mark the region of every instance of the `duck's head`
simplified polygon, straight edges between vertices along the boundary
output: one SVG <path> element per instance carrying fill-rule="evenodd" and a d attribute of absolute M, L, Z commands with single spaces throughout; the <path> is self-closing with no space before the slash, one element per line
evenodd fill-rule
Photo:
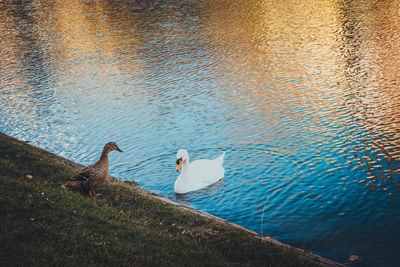
<path fill-rule="evenodd" d="M 108 153 L 115 150 L 120 152 L 124 152 L 120 149 L 119 148 L 116 143 L 112 142 L 110 142 L 106 144 L 103 149 L 104 152 Z"/>
<path fill-rule="evenodd" d="M 181 149 L 179 150 L 178 150 L 177 154 L 176 158 L 177 156 L 176 167 L 176 171 L 179 171 L 182 165 L 182 163 L 188 161 L 189 157 L 188 152 L 186 150 L 182 149 Z"/>

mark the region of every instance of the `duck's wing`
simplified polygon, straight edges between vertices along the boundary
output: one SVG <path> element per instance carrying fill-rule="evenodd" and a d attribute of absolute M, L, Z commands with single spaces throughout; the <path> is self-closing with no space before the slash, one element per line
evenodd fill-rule
<path fill-rule="evenodd" d="M 101 170 L 92 165 L 85 168 L 78 174 L 70 178 L 74 180 L 73 181 L 81 183 L 83 187 L 88 189 L 93 186 L 93 185 L 98 184 L 98 178 L 102 175 Z"/>
<path fill-rule="evenodd" d="M 84 181 L 88 180 L 91 175 L 93 171 L 91 167 L 91 166 L 84 168 L 81 172 L 76 175 L 72 176 L 70 179 L 70 181 L 84 182 Z"/>
<path fill-rule="evenodd" d="M 85 167 L 81 172 L 71 177 L 68 182 L 64 185 L 63 184 L 63 188 L 67 188 L 80 191 L 87 191 L 89 186 L 90 181 L 90 177 L 92 177 L 93 170 L 92 166 L 88 166 L 90 167 Z"/>

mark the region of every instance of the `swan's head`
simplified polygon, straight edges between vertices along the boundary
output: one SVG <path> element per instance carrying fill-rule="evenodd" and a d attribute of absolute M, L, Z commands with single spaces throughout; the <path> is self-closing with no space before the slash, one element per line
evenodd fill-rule
<path fill-rule="evenodd" d="M 189 156 L 187 151 L 183 149 L 179 149 L 177 153 L 176 170 L 179 171 L 181 167 L 183 162 L 186 162 L 189 158 Z"/>

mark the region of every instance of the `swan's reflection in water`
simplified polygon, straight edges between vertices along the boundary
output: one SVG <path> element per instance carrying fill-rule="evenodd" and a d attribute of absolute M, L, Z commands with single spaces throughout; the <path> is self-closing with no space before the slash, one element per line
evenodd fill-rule
<path fill-rule="evenodd" d="M 225 177 L 219 181 L 213 184 L 199 190 L 187 193 L 188 194 L 174 194 L 173 197 L 174 200 L 179 203 L 187 206 L 191 206 L 191 198 L 195 198 L 196 199 L 201 198 L 206 199 L 210 199 L 210 197 L 217 195 L 221 190 L 224 186 L 224 181 Z"/>

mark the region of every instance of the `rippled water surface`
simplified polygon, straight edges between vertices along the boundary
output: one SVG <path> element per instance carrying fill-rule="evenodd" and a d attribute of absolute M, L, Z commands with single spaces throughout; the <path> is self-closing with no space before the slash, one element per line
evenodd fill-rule
<path fill-rule="evenodd" d="M 110 154 L 111 174 L 126 180 L 136 180 L 141 187 L 174 199 L 290 244 L 342 262 L 353 254 L 362 256 L 364 266 L 393 266 L 399 262 L 400 238 L 400 172 L 400 5 L 398 1 L 253 1 L 246 0 L 196 1 L 159 1 L 12 0 L 0 2 L 0 131 L 86 165 L 95 162 L 105 142 L 114 141 L 126 152 Z M 212 158 L 225 151 L 226 176 L 223 181 L 205 189 L 181 196 L 174 195 L 173 185 L 176 178 L 175 155 L 179 148 L 188 149 L 191 159 Z"/>

